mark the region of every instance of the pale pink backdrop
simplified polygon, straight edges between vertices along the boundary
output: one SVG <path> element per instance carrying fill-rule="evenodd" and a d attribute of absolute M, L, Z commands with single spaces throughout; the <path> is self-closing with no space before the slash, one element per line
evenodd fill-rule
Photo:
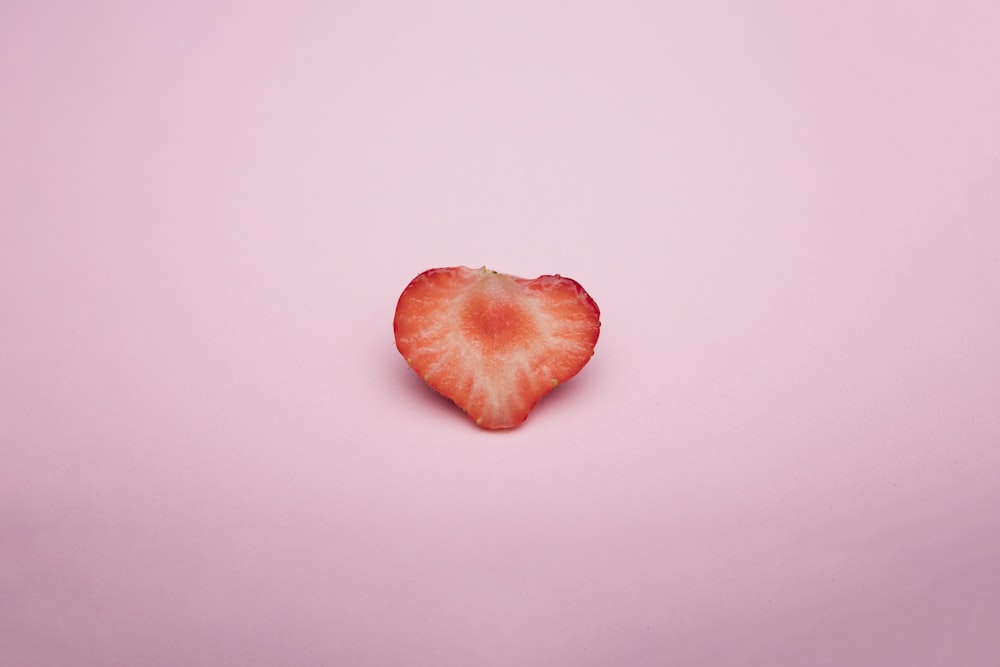
<path fill-rule="evenodd" d="M 62 2 L 0 2 L 0 664 L 13 667 L 347 665 L 996 666 L 1000 655 L 1000 4 L 990 0 L 617 2 Z M 558 272 L 581 281 L 603 309 L 603 332 L 593 362 L 511 433 L 486 433 L 423 387 L 394 350 L 391 323 L 395 300 L 408 281 L 424 268 L 481 264 L 525 277 Z"/>

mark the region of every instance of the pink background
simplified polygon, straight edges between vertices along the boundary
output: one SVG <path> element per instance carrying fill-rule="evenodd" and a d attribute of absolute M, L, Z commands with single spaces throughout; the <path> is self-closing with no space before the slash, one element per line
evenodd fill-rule
<path fill-rule="evenodd" d="M 992 1 L 692 2 L 6 2 L 0 18 L 0 664 L 21 667 L 135 665 L 983 665 L 1000 665 L 1000 4 Z M 527 276 L 557 272 L 579 280 L 603 308 L 603 333 L 592 363 L 511 433 L 486 433 L 422 386 L 394 349 L 390 320 L 397 296 L 418 271 L 460 263 Z"/>

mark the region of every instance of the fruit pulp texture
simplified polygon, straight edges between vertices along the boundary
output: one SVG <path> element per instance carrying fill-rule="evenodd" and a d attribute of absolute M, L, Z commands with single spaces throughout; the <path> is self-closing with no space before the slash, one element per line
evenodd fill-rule
<path fill-rule="evenodd" d="M 401 296 L 396 317 L 397 345 L 409 364 L 429 385 L 452 400 L 485 428 L 509 428 L 523 421 L 538 399 L 577 373 L 591 357 L 599 332 L 599 312 L 595 303 L 575 281 L 557 276 L 544 276 L 530 280 L 482 269 L 434 269 L 418 276 Z"/>

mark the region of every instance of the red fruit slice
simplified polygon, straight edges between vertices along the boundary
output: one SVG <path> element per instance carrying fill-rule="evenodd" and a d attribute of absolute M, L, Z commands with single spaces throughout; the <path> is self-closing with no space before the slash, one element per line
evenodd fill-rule
<path fill-rule="evenodd" d="M 538 400 L 559 384 L 576 375 L 591 358 L 600 332 L 599 307 L 576 281 L 556 275 L 546 275 L 530 280 L 481 268 L 454 267 L 427 270 L 416 277 L 402 293 L 395 310 L 394 329 L 397 348 L 413 370 L 438 392 L 455 402 L 481 427 L 491 429 L 511 428 L 523 422 Z"/>

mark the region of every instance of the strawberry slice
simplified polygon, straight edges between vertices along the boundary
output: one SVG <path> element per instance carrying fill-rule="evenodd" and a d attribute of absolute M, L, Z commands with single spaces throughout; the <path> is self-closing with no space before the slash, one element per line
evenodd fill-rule
<path fill-rule="evenodd" d="M 599 307 L 576 281 L 557 275 L 544 275 L 531 280 L 487 270 L 462 267 L 430 269 L 417 276 L 402 292 L 395 311 L 394 330 L 397 348 L 410 366 L 431 387 L 457 404 L 481 427 L 491 429 L 511 428 L 523 422 L 538 400 L 559 384 L 576 375 L 591 358 L 600 332 Z"/>

